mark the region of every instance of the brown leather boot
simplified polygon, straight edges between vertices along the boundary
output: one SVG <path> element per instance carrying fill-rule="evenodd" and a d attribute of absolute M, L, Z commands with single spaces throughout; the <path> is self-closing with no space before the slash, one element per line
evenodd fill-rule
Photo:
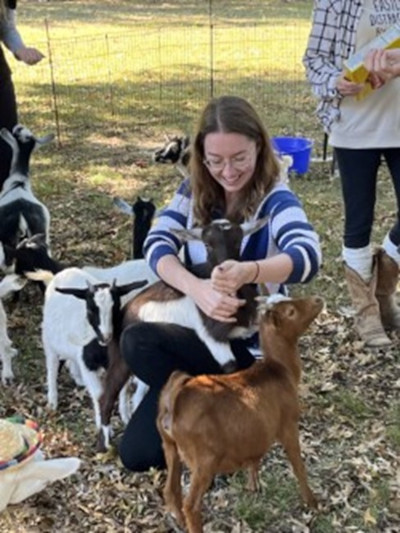
<path fill-rule="evenodd" d="M 384 327 L 395 329 L 400 329 L 400 308 L 396 302 L 395 297 L 399 274 L 399 267 L 396 261 L 391 258 L 384 250 L 382 247 L 376 252 L 378 273 L 377 281 L 376 294 L 380 309 L 381 319 Z"/>
<path fill-rule="evenodd" d="M 391 341 L 386 334 L 381 321 L 380 314 L 379 304 L 375 294 L 377 282 L 377 258 L 374 257 L 372 277 L 369 282 L 365 282 L 356 271 L 344 264 L 346 280 L 353 306 L 356 312 L 355 317 L 355 326 L 357 331 L 365 345 L 372 348 L 378 348 L 391 345 Z"/>

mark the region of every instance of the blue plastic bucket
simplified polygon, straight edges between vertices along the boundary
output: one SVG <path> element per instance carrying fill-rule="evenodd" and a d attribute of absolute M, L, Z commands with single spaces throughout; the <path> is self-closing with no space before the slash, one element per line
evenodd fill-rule
<path fill-rule="evenodd" d="M 281 155 L 290 155 L 293 159 L 293 163 L 289 170 L 297 172 L 299 174 L 303 174 L 307 172 L 310 164 L 313 141 L 307 138 L 295 137 L 273 137 L 272 140 L 276 151 Z"/>

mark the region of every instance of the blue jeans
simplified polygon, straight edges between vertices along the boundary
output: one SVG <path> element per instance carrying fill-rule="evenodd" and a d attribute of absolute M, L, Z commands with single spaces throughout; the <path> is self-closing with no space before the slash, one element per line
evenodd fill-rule
<path fill-rule="evenodd" d="M 373 225 L 376 196 L 377 175 L 382 159 L 386 161 L 393 183 L 397 207 L 396 219 L 390 231 L 390 239 L 396 245 L 400 245 L 400 148 L 358 149 L 335 148 L 335 155 L 340 173 L 344 206 L 345 221 L 344 226 L 344 246 L 348 248 L 362 248 L 369 244 Z"/>

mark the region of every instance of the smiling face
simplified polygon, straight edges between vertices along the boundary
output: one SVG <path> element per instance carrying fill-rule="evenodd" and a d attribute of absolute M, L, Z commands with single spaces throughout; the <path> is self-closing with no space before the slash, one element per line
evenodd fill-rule
<path fill-rule="evenodd" d="M 260 117 L 252 105 L 241 97 L 227 95 L 212 99 L 205 107 L 200 116 L 196 132 L 190 147 L 190 184 L 194 202 L 194 217 L 199 226 L 209 224 L 216 216 L 239 222 L 252 217 L 261 201 L 272 188 L 279 174 L 279 167 L 267 132 Z"/>
<path fill-rule="evenodd" d="M 255 170 L 257 159 L 257 146 L 255 141 L 242 134 L 234 133 L 215 132 L 206 134 L 204 141 L 204 163 L 213 178 L 223 187 L 227 201 L 240 191 L 247 185 L 252 178 Z"/>

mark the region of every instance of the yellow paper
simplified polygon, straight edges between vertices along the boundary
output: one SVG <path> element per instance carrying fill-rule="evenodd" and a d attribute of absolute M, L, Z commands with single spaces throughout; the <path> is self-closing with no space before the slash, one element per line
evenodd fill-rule
<path fill-rule="evenodd" d="M 369 73 L 365 67 L 364 62 L 366 56 L 369 51 L 373 49 L 379 49 L 400 48 L 400 24 L 397 23 L 362 47 L 354 54 L 347 59 L 344 63 L 346 71 L 346 78 L 351 81 L 357 83 L 366 83 L 365 87 L 361 93 L 356 97 L 359 101 L 369 94 L 373 90 L 371 85 L 367 80 Z"/>

